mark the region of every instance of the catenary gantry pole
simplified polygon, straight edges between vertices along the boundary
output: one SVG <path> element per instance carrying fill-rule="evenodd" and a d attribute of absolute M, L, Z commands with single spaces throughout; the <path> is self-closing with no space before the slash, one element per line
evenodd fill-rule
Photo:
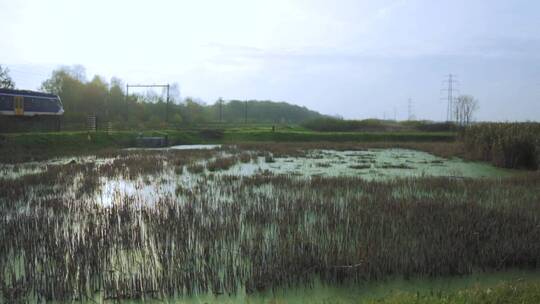
<path fill-rule="evenodd" d="M 129 94 L 129 88 L 156 88 L 154 87 L 161 88 L 166 88 L 167 90 L 166 103 L 166 114 L 165 112 L 166 118 L 165 120 L 167 124 L 169 120 L 169 111 L 170 91 L 170 84 L 153 84 L 149 85 L 143 84 L 137 84 L 133 85 L 127 84 L 126 87 L 126 101 L 128 100 Z"/>

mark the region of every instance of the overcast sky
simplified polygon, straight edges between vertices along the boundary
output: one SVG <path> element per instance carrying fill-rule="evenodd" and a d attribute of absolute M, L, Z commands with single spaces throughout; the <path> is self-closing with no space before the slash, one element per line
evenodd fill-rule
<path fill-rule="evenodd" d="M 407 119 L 407 98 L 412 98 L 415 117 L 443 121 L 446 117 L 446 102 L 441 100 L 444 76 L 451 72 L 458 75 L 460 93 L 471 94 L 479 100 L 481 106 L 476 117 L 480 120 L 540 120 L 540 1 L 524 0 L 371 0 L 233 0 L 153 1 L 0 0 L 0 64 L 8 66 L 18 88 L 36 89 L 57 66 L 79 64 L 86 67 L 88 78 L 98 73 L 108 80 L 115 76 L 131 83 L 179 82 L 182 96 L 194 96 L 212 104 L 219 96 L 225 99 L 259 99 L 291 102 L 311 108 L 326 114 L 338 114 L 348 118 L 382 117 Z"/>

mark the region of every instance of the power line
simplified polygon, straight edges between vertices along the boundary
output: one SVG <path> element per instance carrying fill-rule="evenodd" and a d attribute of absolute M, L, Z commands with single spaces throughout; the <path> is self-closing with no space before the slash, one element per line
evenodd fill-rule
<path fill-rule="evenodd" d="M 245 104 L 245 114 L 244 112 L 245 116 L 245 124 L 247 124 L 247 116 L 248 106 L 248 102 L 246 99 Z"/>
<path fill-rule="evenodd" d="M 447 91 L 447 96 L 443 99 L 446 99 L 447 103 L 447 114 L 446 121 L 450 122 L 451 121 L 453 120 L 453 111 L 455 95 L 460 91 L 456 88 L 459 83 L 457 79 L 456 80 L 457 76 L 453 74 L 448 74 L 447 79 L 443 81 L 443 84 L 447 84 L 447 88 L 442 89 L 441 91 Z"/>
<path fill-rule="evenodd" d="M 219 101 L 219 119 L 220 123 L 222 123 L 223 115 L 223 100 L 220 96 Z"/>
<path fill-rule="evenodd" d="M 411 98 L 409 98 L 408 101 L 408 120 L 410 121 L 414 120 L 413 107 L 413 102 Z"/>

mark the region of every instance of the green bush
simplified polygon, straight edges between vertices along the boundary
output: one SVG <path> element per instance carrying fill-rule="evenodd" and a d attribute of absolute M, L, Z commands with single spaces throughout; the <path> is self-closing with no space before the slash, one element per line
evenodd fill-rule
<path fill-rule="evenodd" d="M 199 131 L 200 136 L 204 139 L 209 140 L 218 140 L 222 139 L 224 135 L 224 131 L 219 129 L 204 129 Z"/>
<path fill-rule="evenodd" d="M 331 118 L 320 118 L 316 119 L 310 120 L 302 124 L 305 128 L 316 131 L 329 132 L 364 131 L 381 131 L 394 129 L 400 127 L 395 123 L 375 119 L 359 120 L 346 120 Z"/>
<path fill-rule="evenodd" d="M 400 121 L 400 122 L 389 120 L 368 119 L 362 120 L 347 120 L 332 118 L 318 118 L 303 123 L 302 126 L 310 130 L 325 132 L 353 132 L 361 131 L 366 132 L 405 131 L 443 132 L 454 132 L 458 129 L 455 124 L 451 122 L 410 121 Z"/>

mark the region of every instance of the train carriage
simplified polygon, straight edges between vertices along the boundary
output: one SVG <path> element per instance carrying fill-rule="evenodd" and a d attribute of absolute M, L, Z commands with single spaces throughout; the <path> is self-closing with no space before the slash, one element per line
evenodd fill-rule
<path fill-rule="evenodd" d="M 4 89 L 0 89 L 0 115 L 15 116 L 21 117 L 22 116 L 59 116 L 63 115 L 64 111 L 62 103 L 58 95 L 39 92 L 20 90 Z"/>
<path fill-rule="evenodd" d="M 4 89 L 0 89 L 0 133 L 44 131 L 60 131 L 61 127 L 61 121 L 64 113 L 64 109 L 61 100 L 57 95 L 31 91 Z"/>

